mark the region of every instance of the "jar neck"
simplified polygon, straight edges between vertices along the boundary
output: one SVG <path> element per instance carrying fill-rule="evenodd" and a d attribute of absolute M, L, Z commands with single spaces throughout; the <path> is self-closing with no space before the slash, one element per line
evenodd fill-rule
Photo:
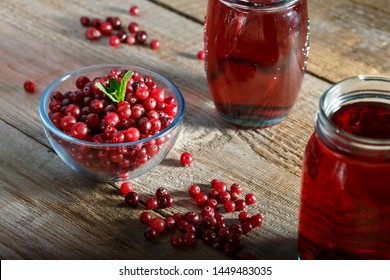
<path fill-rule="evenodd" d="M 230 6 L 243 9 L 273 9 L 271 10 L 278 9 L 283 9 L 287 8 L 296 4 L 303 0 L 219 0 L 229 6 Z"/>
<path fill-rule="evenodd" d="M 343 106 L 354 104 L 361 102 L 372 102 L 382 104 L 385 106 L 390 106 L 390 77 L 357 76 L 342 81 L 329 88 L 320 98 L 320 108 L 316 115 L 315 128 L 316 133 L 323 143 L 332 149 L 338 150 L 345 153 L 369 157 L 381 157 L 390 158 L 390 135 L 387 139 L 382 139 L 363 137 L 352 134 L 340 129 L 331 120 L 332 115 Z"/>

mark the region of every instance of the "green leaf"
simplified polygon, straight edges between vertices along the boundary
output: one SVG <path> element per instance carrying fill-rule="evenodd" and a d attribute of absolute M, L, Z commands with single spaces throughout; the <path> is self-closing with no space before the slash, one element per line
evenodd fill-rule
<path fill-rule="evenodd" d="M 132 71 L 127 71 L 123 77 L 120 84 L 117 96 L 118 98 L 118 100 L 123 101 L 125 98 L 127 84 L 131 77 L 133 73 Z"/>
<path fill-rule="evenodd" d="M 120 101 L 117 98 L 117 91 L 109 92 L 111 91 L 110 89 L 111 87 L 109 88 L 105 86 L 99 82 L 97 84 L 96 82 L 96 87 L 106 94 L 112 101 L 117 103 Z"/>
<path fill-rule="evenodd" d="M 124 100 L 125 99 L 126 91 L 126 87 L 129 80 L 133 73 L 132 71 L 127 71 L 123 77 L 121 81 L 121 83 L 119 83 L 117 79 L 113 78 L 112 77 L 109 81 L 109 87 L 105 86 L 101 83 L 100 82 L 96 83 L 96 87 L 106 94 L 113 102 L 118 103 Z"/>

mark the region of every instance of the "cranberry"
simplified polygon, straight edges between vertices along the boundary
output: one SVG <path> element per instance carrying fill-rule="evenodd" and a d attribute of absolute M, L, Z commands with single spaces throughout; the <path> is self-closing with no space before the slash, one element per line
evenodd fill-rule
<path fill-rule="evenodd" d="M 139 10 L 138 6 L 134 6 L 136 5 L 132 6 L 131 6 L 129 10 L 130 15 L 135 16 L 139 15 Z"/>
<path fill-rule="evenodd" d="M 209 216 L 213 217 L 215 215 L 215 211 L 214 208 L 207 205 L 203 207 L 201 212 L 201 216 L 204 217 Z"/>
<path fill-rule="evenodd" d="M 135 22 L 130 22 L 132 23 L 129 23 L 128 27 L 128 31 L 133 34 L 134 34 L 138 31 L 140 30 L 139 24 Z"/>
<path fill-rule="evenodd" d="M 195 200 L 196 200 L 196 204 L 199 206 L 203 206 L 206 202 L 208 198 L 208 197 L 204 192 L 200 192 L 200 193 L 196 195 Z"/>
<path fill-rule="evenodd" d="M 233 183 L 230 188 L 230 192 L 232 193 L 234 192 L 238 194 L 241 194 L 243 190 L 243 188 L 240 184 L 236 183 Z"/>
<path fill-rule="evenodd" d="M 79 89 L 83 89 L 86 85 L 86 84 L 90 82 L 90 79 L 88 77 L 84 76 L 79 76 L 81 77 L 78 77 L 75 83 L 76 87 Z"/>
<path fill-rule="evenodd" d="M 248 212 L 244 211 L 243 211 L 239 213 L 238 218 L 241 223 L 242 223 L 248 220 L 250 216 L 249 216 Z"/>
<path fill-rule="evenodd" d="M 264 220 L 264 215 L 260 213 L 250 217 L 249 220 L 251 224 L 254 227 L 252 228 L 260 227 L 262 224 Z"/>
<path fill-rule="evenodd" d="M 149 226 L 153 229 L 158 233 L 160 233 L 164 230 L 165 226 L 165 222 L 163 218 L 157 217 L 155 218 L 154 218 L 149 222 Z"/>
<path fill-rule="evenodd" d="M 158 207 L 158 203 L 157 198 L 151 197 L 153 198 L 149 198 L 145 201 L 145 205 L 146 209 L 150 209 L 151 210 L 156 209 Z"/>
<path fill-rule="evenodd" d="M 233 212 L 235 210 L 236 206 L 234 201 L 232 200 L 228 200 L 224 202 L 224 208 L 227 213 Z"/>
<path fill-rule="evenodd" d="M 172 217 L 167 217 L 165 220 L 165 229 L 167 230 L 171 230 L 175 228 L 176 226 L 176 222 L 174 218 Z"/>
<path fill-rule="evenodd" d="M 196 235 L 193 233 L 190 232 L 183 234 L 182 240 L 183 238 L 183 243 L 187 246 L 193 246 L 196 242 Z"/>
<path fill-rule="evenodd" d="M 231 200 L 231 196 L 229 192 L 225 191 L 224 191 L 220 193 L 219 192 L 219 196 L 221 203 L 225 203 L 226 201 Z"/>
<path fill-rule="evenodd" d="M 127 142 L 133 142 L 139 140 L 140 136 L 140 133 L 138 129 L 134 127 L 129 127 L 124 133 L 126 143 Z"/>
<path fill-rule="evenodd" d="M 111 17 L 109 21 L 112 25 L 113 29 L 118 30 L 121 28 L 122 24 L 122 22 L 120 18 L 118 17 L 112 17 L 112 19 Z"/>
<path fill-rule="evenodd" d="M 121 39 L 116 35 L 114 35 L 110 37 L 109 43 L 112 47 L 116 47 L 120 45 Z"/>
<path fill-rule="evenodd" d="M 91 28 L 92 27 L 99 28 L 101 23 L 100 19 L 96 18 L 93 18 L 90 23 Z"/>
<path fill-rule="evenodd" d="M 141 43 L 145 43 L 145 41 L 146 41 L 148 37 L 146 32 L 142 30 L 138 31 L 135 34 L 135 38 L 137 42 Z"/>
<path fill-rule="evenodd" d="M 216 181 L 218 182 L 215 182 L 212 184 L 215 190 L 219 193 L 221 193 L 226 192 L 227 188 L 226 184 L 225 183 L 221 181 Z"/>
<path fill-rule="evenodd" d="M 186 212 L 184 216 L 184 218 L 187 222 L 191 224 L 196 225 L 200 220 L 199 214 L 196 212 L 192 211 L 190 212 Z"/>
<path fill-rule="evenodd" d="M 244 210 L 246 206 L 246 203 L 244 199 L 240 199 L 235 201 L 235 205 L 236 209 L 234 210 L 240 211 Z"/>
<path fill-rule="evenodd" d="M 150 43 L 150 47 L 152 50 L 156 50 L 160 48 L 160 44 L 159 40 L 152 40 Z"/>
<path fill-rule="evenodd" d="M 125 195 L 125 203 L 130 206 L 133 207 L 137 206 L 137 205 L 139 201 L 139 197 L 137 193 L 135 192 L 130 192 Z"/>
<path fill-rule="evenodd" d="M 107 21 L 106 21 L 102 23 L 101 23 L 99 27 L 99 29 L 103 36 L 104 35 L 111 35 L 112 31 L 113 31 L 113 27 L 111 23 Z"/>
<path fill-rule="evenodd" d="M 246 221 L 244 222 L 243 222 L 241 226 L 242 226 L 243 233 L 245 234 L 251 231 L 253 227 L 250 221 Z"/>
<path fill-rule="evenodd" d="M 136 42 L 136 40 L 134 36 L 130 35 L 128 35 L 126 39 L 126 43 L 130 45 L 134 45 Z"/>
<path fill-rule="evenodd" d="M 26 92 L 33 93 L 35 89 L 35 85 L 34 82 L 27 80 L 29 81 L 25 81 L 23 85 L 24 88 Z"/>
<path fill-rule="evenodd" d="M 156 239 L 157 237 L 157 231 L 154 229 L 150 227 L 148 227 L 144 232 L 144 236 L 146 240 L 151 241 Z"/>
<path fill-rule="evenodd" d="M 75 117 L 70 115 L 71 116 L 64 116 L 61 121 L 61 126 L 64 131 L 70 131 L 74 124 L 77 122 Z"/>
<path fill-rule="evenodd" d="M 118 31 L 116 35 L 119 37 L 121 43 L 122 43 L 126 42 L 127 36 L 128 36 L 126 32 L 127 31 L 121 30 L 119 31 Z"/>
<path fill-rule="evenodd" d="M 87 136 L 88 130 L 88 128 L 86 124 L 82 122 L 77 122 L 72 126 L 71 131 L 72 138 L 73 137 L 79 139 L 83 139 Z"/>
<path fill-rule="evenodd" d="M 205 58 L 205 52 L 202 50 L 197 53 L 197 58 L 200 60 L 204 60 Z"/>
<path fill-rule="evenodd" d="M 172 206 L 174 202 L 174 200 L 172 196 L 168 194 L 166 194 L 158 196 L 157 200 L 158 202 L 158 206 L 161 208 L 167 208 Z"/>
<path fill-rule="evenodd" d="M 181 154 L 180 158 L 180 162 L 182 166 L 190 166 L 192 164 L 193 160 L 193 159 L 192 155 L 189 152 L 185 152 Z"/>
<path fill-rule="evenodd" d="M 89 27 L 88 27 L 85 33 L 85 37 L 89 40 L 99 40 L 101 38 L 101 34 L 100 30 L 99 30 L 95 27 L 91 27 L 93 26 Z"/>
<path fill-rule="evenodd" d="M 90 18 L 86 16 L 82 16 L 81 18 L 80 16 L 80 22 L 82 26 L 87 27 L 90 25 Z"/>
<path fill-rule="evenodd" d="M 183 240 L 181 236 L 182 235 L 177 234 L 173 234 L 175 235 L 172 235 L 170 239 L 170 245 L 171 243 L 172 247 L 177 248 L 181 248 L 183 245 Z"/>
<path fill-rule="evenodd" d="M 123 182 L 120 187 L 120 190 L 123 195 L 125 195 L 130 192 L 133 192 L 133 185 L 131 183 L 127 182 Z"/>
<path fill-rule="evenodd" d="M 200 187 L 198 185 L 194 184 L 195 185 L 191 185 L 189 189 L 189 192 L 192 197 L 196 197 L 196 195 L 198 195 L 201 191 Z"/>
<path fill-rule="evenodd" d="M 149 222 L 153 219 L 152 214 L 148 211 L 143 211 L 140 215 L 140 219 L 141 223 L 145 224 L 149 224 Z"/>
<path fill-rule="evenodd" d="M 247 205 L 251 205 L 255 203 L 256 203 L 256 198 L 254 194 L 250 193 L 251 194 L 247 194 L 245 197 L 245 201 Z"/>

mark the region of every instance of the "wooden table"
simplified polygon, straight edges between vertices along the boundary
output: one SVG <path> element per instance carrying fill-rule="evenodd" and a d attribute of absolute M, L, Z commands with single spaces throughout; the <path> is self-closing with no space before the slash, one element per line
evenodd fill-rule
<path fill-rule="evenodd" d="M 189 185 L 195 183 L 207 185 L 214 178 L 242 184 L 246 193 L 253 192 L 257 197 L 258 203 L 246 209 L 251 213 L 264 212 L 266 220 L 262 228 L 254 230 L 243 238 L 244 250 L 253 254 L 259 259 L 297 259 L 296 243 L 301 164 L 304 148 L 313 129 L 313 121 L 320 95 L 333 83 L 350 76 L 361 74 L 390 75 L 390 6 L 388 0 L 308 0 L 311 23 L 311 44 L 308 70 L 297 103 L 288 118 L 282 123 L 266 129 L 239 129 L 222 121 L 217 115 L 210 99 L 202 61 L 196 59 L 197 52 L 202 49 L 203 22 L 207 0 L 149 0 L 81 1 L 77 0 L 51 1 L 2 0 L 0 4 L 0 124 L 1 134 L 0 159 L 0 259 L 223 259 L 228 257 L 198 240 L 196 247 L 176 251 L 169 243 L 169 234 L 163 235 L 155 242 L 147 242 L 143 236 L 144 225 L 139 222 L 139 215 L 144 209 L 143 204 L 134 209 L 124 206 L 123 198 L 118 191 L 119 184 L 98 183 L 83 178 L 67 166 L 53 151 L 44 135 L 38 113 L 39 98 L 46 86 L 57 77 L 71 70 L 89 65 L 111 63 L 127 63 L 154 69 L 171 78 L 183 92 L 188 107 L 181 136 L 167 158 L 153 171 L 132 181 L 137 191 L 143 199 L 151 196 L 157 187 L 166 187 L 176 198 L 175 206 L 154 214 L 164 216 L 197 208 L 187 192 Z M 149 33 L 149 37 L 160 39 L 161 49 L 155 52 L 147 47 L 123 45 L 117 48 L 109 47 L 107 39 L 94 42 L 86 40 L 78 18 L 84 15 L 101 18 L 118 15 L 126 25 L 134 19 Z M 178 158 L 183 151 L 191 151 L 196 162 L 189 168 L 179 167 Z M 23 90 L 23 82 L 29 79 L 36 82 L 36 92 L 30 95 Z M 128 13 L 129 5 L 140 6 L 141 16 L 133 18 Z"/>

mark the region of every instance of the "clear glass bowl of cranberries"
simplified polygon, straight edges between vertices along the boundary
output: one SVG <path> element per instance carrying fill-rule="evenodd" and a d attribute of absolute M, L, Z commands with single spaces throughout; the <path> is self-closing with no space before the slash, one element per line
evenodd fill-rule
<path fill-rule="evenodd" d="M 80 173 L 95 180 L 109 182 L 130 179 L 140 176 L 157 166 L 166 156 L 177 140 L 185 111 L 185 101 L 179 89 L 167 78 L 151 70 L 129 65 L 96 65 L 72 71 L 58 78 L 48 86 L 41 97 L 39 111 L 46 135 L 53 148 L 65 163 Z"/>

